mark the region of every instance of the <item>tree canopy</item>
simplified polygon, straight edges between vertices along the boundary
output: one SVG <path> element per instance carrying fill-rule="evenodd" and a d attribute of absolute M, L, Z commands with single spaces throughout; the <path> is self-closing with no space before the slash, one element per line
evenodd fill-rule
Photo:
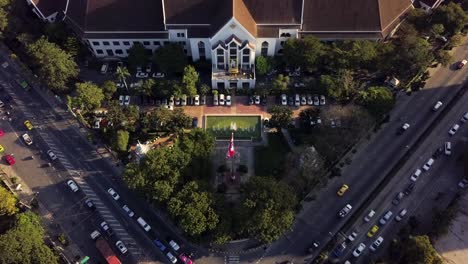
<path fill-rule="evenodd" d="M 269 61 L 266 57 L 262 56 L 258 56 L 256 59 L 256 63 L 255 65 L 256 69 L 256 73 L 260 76 L 264 75 L 268 72 L 270 68 Z"/>
<path fill-rule="evenodd" d="M 170 132 L 176 132 L 181 130 L 184 128 L 189 128 L 191 124 L 191 118 L 184 113 L 182 109 L 178 108 L 172 111 L 165 108 L 158 108 L 147 114 L 143 117 L 142 124 L 143 130 L 149 131 Z"/>
<path fill-rule="evenodd" d="M 41 223 L 40 217 L 32 212 L 27 212 L 16 215 L 16 219 L 14 227 L 10 229 L 4 234 L 0 235 L 0 263 L 12 263 L 31 264 L 40 263 L 57 264 L 58 260 L 50 248 L 45 245 L 43 239 L 45 233 Z"/>
<path fill-rule="evenodd" d="M 301 67 L 302 70 L 313 70 L 317 65 L 319 58 L 324 54 L 325 50 L 325 46 L 317 37 L 308 36 L 301 39 L 288 39 L 285 43 L 283 47 L 283 54 L 284 60 L 287 64 L 289 66 L 294 68 Z"/>
<path fill-rule="evenodd" d="M 60 93 L 68 91 L 66 85 L 69 80 L 78 76 L 79 71 L 77 65 L 70 54 L 67 53 L 55 44 L 48 41 L 43 36 L 35 42 L 27 46 L 28 53 L 33 59 L 35 65 L 38 69 L 38 75 L 50 88 L 53 92 Z"/>
<path fill-rule="evenodd" d="M 116 136 L 116 141 L 117 149 L 122 152 L 128 151 L 127 150 L 128 143 L 129 141 L 129 132 L 124 130 L 118 130 Z"/>
<path fill-rule="evenodd" d="M 348 101 L 356 94 L 357 84 L 354 80 L 351 71 L 347 70 L 341 70 L 335 75 L 324 75 L 320 76 L 319 84 L 321 85 L 324 90 L 326 90 L 328 95 L 340 101 Z"/>
<path fill-rule="evenodd" d="M 428 236 L 414 236 L 416 237 L 411 237 L 405 241 L 402 247 L 403 253 L 403 257 L 400 263 L 428 264 L 442 264 L 442 261 L 435 249 L 433 247 Z"/>
<path fill-rule="evenodd" d="M 209 230 L 213 230 L 216 226 L 218 222 L 218 216 L 213 208 L 214 200 L 210 193 L 204 191 L 200 191 L 197 182 L 192 181 L 185 184 L 182 189 L 175 196 L 171 198 L 168 204 L 168 209 L 171 214 L 177 218 L 180 226 L 184 231 L 191 236 L 199 235 Z"/>
<path fill-rule="evenodd" d="M 242 187 L 244 193 L 244 197 L 242 201 L 241 210 L 245 222 L 243 226 L 245 232 L 251 236 L 256 238 L 261 241 L 269 243 L 277 239 L 283 234 L 291 228 L 294 218 L 294 209 L 297 203 L 297 199 L 294 194 L 293 190 L 285 184 L 277 182 L 273 179 L 268 177 L 262 177 L 254 176 Z"/>
<path fill-rule="evenodd" d="M 102 92 L 104 96 L 105 99 L 109 101 L 109 99 L 110 101 L 117 90 L 117 86 L 116 86 L 115 82 L 114 82 L 110 80 L 105 80 L 101 86 Z"/>
<path fill-rule="evenodd" d="M 18 212 L 18 208 L 16 206 L 17 200 L 15 196 L 6 189 L 0 186 L 0 216 L 4 215 L 9 216 L 13 215 Z"/>
<path fill-rule="evenodd" d="M 104 94 L 102 89 L 100 88 L 95 84 L 91 82 L 86 82 L 82 83 L 77 83 L 75 84 L 77 89 L 76 90 L 77 95 L 75 99 L 77 100 L 77 101 L 81 106 L 83 108 L 87 110 L 92 110 L 97 108 L 100 107 L 102 102 L 104 98 Z"/>
<path fill-rule="evenodd" d="M 268 111 L 271 115 L 271 119 L 269 121 L 270 126 L 275 127 L 281 127 L 285 128 L 286 127 L 290 124 L 292 120 L 292 116 L 293 112 L 292 111 L 289 107 L 285 106 L 274 105 L 269 108 Z"/>
<path fill-rule="evenodd" d="M 176 43 L 170 43 L 159 48 L 156 52 L 153 57 L 153 61 L 158 65 L 161 70 L 169 74 L 178 73 L 182 73 L 187 63 L 187 59 L 182 46 Z"/>
<path fill-rule="evenodd" d="M 459 33 L 468 22 L 468 16 L 466 12 L 457 4 L 453 2 L 449 2 L 448 4 L 439 6 L 438 8 L 434 10 L 434 13 L 432 17 L 434 23 L 440 23 L 448 30 L 452 33 Z"/>
<path fill-rule="evenodd" d="M 289 87 L 290 80 L 289 76 L 286 76 L 282 74 L 278 74 L 272 83 L 273 89 L 274 89 L 281 92 L 286 92 L 288 89 L 288 85 Z"/>
<path fill-rule="evenodd" d="M 189 65 L 184 68 L 183 79 L 182 77 L 183 89 L 183 94 L 185 94 L 190 97 L 196 96 L 197 92 L 196 85 L 199 79 L 199 75 L 196 71 L 194 67 L 191 65 Z"/>
<path fill-rule="evenodd" d="M 388 88 L 384 87 L 373 86 L 375 87 L 371 87 L 365 91 L 361 91 L 359 94 L 359 100 L 368 110 L 375 118 L 380 118 L 384 115 L 390 112 L 393 107 L 395 103 L 395 100 L 392 93 Z"/>
<path fill-rule="evenodd" d="M 129 67 L 133 70 L 134 70 L 138 67 L 143 67 L 147 61 L 148 59 L 148 55 L 146 50 L 144 46 L 140 43 L 136 43 L 129 49 L 128 60 Z"/>

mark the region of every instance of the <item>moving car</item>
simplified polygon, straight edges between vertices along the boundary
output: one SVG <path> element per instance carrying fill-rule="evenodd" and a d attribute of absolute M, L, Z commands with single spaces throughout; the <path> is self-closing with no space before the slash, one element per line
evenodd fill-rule
<path fill-rule="evenodd" d="M 122 207 L 125 212 L 127 213 L 129 217 L 133 217 L 134 216 L 134 212 L 126 205 L 122 205 L 124 206 Z"/>
<path fill-rule="evenodd" d="M 117 192 L 114 192 L 116 191 L 112 188 L 110 188 L 109 187 L 108 192 L 112 197 L 113 199 L 117 201 L 117 199 L 118 201 L 120 197 Z"/>
<path fill-rule="evenodd" d="M 6 162 L 10 165 L 14 165 L 16 162 L 14 156 L 10 154 L 6 155 L 5 158 Z"/>
<path fill-rule="evenodd" d="M 417 180 L 421 174 L 422 173 L 421 169 L 417 169 L 410 178 L 410 180 L 414 182 L 417 181 Z"/>
<path fill-rule="evenodd" d="M 117 241 L 115 244 L 116 246 L 122 254 L 124 254 L 128 252 L 128 250 L 124 244 L 121 240 Z"/>
<path fill-rule="evenodd" d="M 448 133 L 452 136 L 455 135 L 455 134 L 459 128 L 460 126 L 458 124 L 454 124 L 451 129 L 450 129 Z"/>
<path fill-rule="evenodd" d="M 339 196 L 343 196 L 345 192 L 349 189 L 349 186 L 345 184 L 343 184 L 337 192 L 338 197 Z"/>
<path fill-rule="evenodd" d="M 2 146 L 4 145 L 0 145 L 0 153 L 3 153 L 5 150 L 6 149 Z"/>
<path fill-rule="evenodd" d="M 368 214 L 364 217 L 364 221 L 367 222 L 369 222 L 371 218 L 375 215 L 375 211 L 374 210 L 370 210 Z"/>
<path fill-rule="evenodd" d="M 25 127 L 29 130 L 32 130 L 33 129 L 33 125 L 32 124 L 29 120 L 25 120 L 24 123 Z"/>
<path fill-rule="evenodd" d="M 55 159 L 56 161 L 57 157 L 53 152 L 52 150 L 48 150 L 47 153 L 47 154 L 53 162 Z"/>
<path fill-rule="evenodd" d="M 400 128 L 398 131 L 399 136 L 400 135 L 404 133 L 410 126 L 408 123 L 404 123 Z"/>
<path fill-rule="evenodd" d="M 29 146 L 31 146 L 33 142 L 32 141 L 31 137 L 27 134 L 29 133 L 23 133 L 25 134 L 21 135 L 21 137 L 24 141 L 25 144 Z"/>
<path fill-rule="evenodd" d="M 350 204 L 346 204 L 346 206 L 342 209 L 339 211 L 338 216 L 343 218 L 344 217 L 351 211 L 352 207 Z"/>
<path fill-rule="evenodd" d="M 399 213 L 395 218 L 396 221 L 399 222 L 400 222 L 407 213 L 407 209 L 402 209 Z"/>
<path fill-rule="evenodd" d="M 379 220 L 379 223 L 382 225 L 384 225 L 391 219 L 393 215 L 392 211 L 387 211 L 383 217 Z"/>
<path fill-rule="evenodd" d="M 404 193 L 403 192 L 399 192 L 392 201 L 393 206 L 394 205 L 398 205 L 403 198 L 404 197 Z"/>
<path fill-rule="evenodd" d="M 465 59 L 461 61 L 457 64 L 457 68 L 459 69 L 461 69 L 467 64 L 467 60 Z"/>
<path fill-rule="evenodd" d="M 378 231 L 379 230 L 379 226 L 375 225 L 373 225 L 371 229 L 368 231 L 367 236 L 370 238 L 374 236 Z"/>
<path fill-rule="evenodd" d="M 72 180 L 68 180 L 67 183 L 67 184 L 69 187 L 73 192 L 77 192 L 79 189 L 79 188 L 76 183 Z"/>
<path fill-rule="evenodd" d="M 384 237 L 379 236 L 372 244 L 370 247 L 370 250 L 375 251 L 378 249 L 378 248 L 382 243 L 384 239 L 382 238 Z"/>
<path fill-rule="evenodd" d="M 437 101 L 435 105 L 434 105 L 432 109 L 433 111 L 437 111 L 443 104 L 441 101 Z"/>
<path fill-rule="evenodd" d="M 359 257 L 362 253 L 365 250 L 366 246 L 364 243 L 360 243 L 358 247 L 353 251 L 353 256 L 355 257 Z"/>

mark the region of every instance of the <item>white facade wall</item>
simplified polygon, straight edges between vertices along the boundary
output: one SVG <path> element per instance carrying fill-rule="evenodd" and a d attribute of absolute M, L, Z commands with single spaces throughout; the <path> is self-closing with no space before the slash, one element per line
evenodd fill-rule
<path fill-rule="evenodd" d="M 196 61 L 200 59 L 199 48 L 199 44 L 200 42 L 204 43 L 205 49 L 205 56 L 206 60 L 210 60 L 212 59 L 212 55 L 211 50 L 212 46 L 209 39 L 207 38 L 191 38 L 187 41 L 189 41 L 189 48 L 192 55 L 192 60 Z"/>
<path fill-rule="evenodd" d="M 112 56 L 119 57 L 128 57 L 128 50 L 137 42 L 141 43 L 145 48 L 150 49 L 154 52 L 156 50 L 160 47 L 168 43 L 168 39 L 87 39 L 91 51 L 93 52 L 96 57 L 107 57 Z"/>
<path fill-rule="evenodd" d="M 268 56 L 273 56 L 275 55 L 276 47 L 277 43 L 275 38 L 258 38 L 256 41 L 255 57 L 256 56 L 261 56 L 261 54 L 262 46 L 264 42 L 268 43 L 267 57 Z"/>

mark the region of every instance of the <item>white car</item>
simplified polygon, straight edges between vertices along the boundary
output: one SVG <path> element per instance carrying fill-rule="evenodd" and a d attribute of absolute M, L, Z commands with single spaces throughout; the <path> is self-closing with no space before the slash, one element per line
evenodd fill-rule
<path fill-rule="evenodd" d="M 165 76 L 165 74 L 161 72 L 155 72 L 157 73 L 153 73 L 152 77 L 155 78 L 164 78 Z"/>
<path fill-rule="evenodd" d="M 30 136 L 26 133 L 22 135 L 22 139 L 23 139 L 26 145 L 32 145 L 33 143 L 33 142 Z"/>
<path fill-rule="evenodd" d="M 120 241 L 117 241 L 115 245 L 116 245 L 116 246 L 122 254 L 124 254 L 128 252 L 128 250 L 122 241 L 118 240 Z"/>
<path fill-rule="evenodd" d="M 346 206 L 342 209 L 339 211 L 338 215 L 343 218 L 344 217 L 351 211 L 352 207 L 350 204 L 346 204 Z"/>
<path fill-rule="evenodd" d="M 194 105 L 198 106 L 199 104 L 200 106 L 200 96 L 199 95 L 195 95 L 194 98 Z"/>
<path fill-rule="evenodd" d="M 451 148 L 452 150 L 451 142 L 445 142 L 444 147 L 445 153 L 447 156 L 451 155 Z"/>
<path fill-rule="evenodd" d="M 421 169 L 417 169 L 410 178 L 410 180 L 414 182 L 417 181 L 417 180 L 422 172 Z"/>
<path fill-rule="evenodd" d="M 432 109 L 433 111 L 437 111 L 443 104 L 441 101 L 437 101 L 435 105 L 434 105 Z"/>
<path fill-rule="evenodd" d="M 383 217 L 379 220 L 379 222 L 382 226 L 386 224 L 392 217 L 393 216 L 393 212 L 391 211 L 387 211 Z"/>
<path fill-rule="evenodd" d="M 428 171 L 434 162 L 434 160 L 435 159 L 431 158 L 423 165 L 423 168 L 422 166 L 423 170 Z"/>
<path fill-rule="evenodd" d="M 459 128 L 460 126 L 458 124 L 454 124 L 451 129 L 450 129 L 448 133 L 452 136 L 455 135 L 455 134 Z"/>
<path fill-rule="evenodd" d="M 226 98 L 225 103 L 227 106 L 231 106 L 231 95 L 227 95 Z"/>
<path fill-rule="evenodd" d="M 117 201 L 118 199 L 119 201 L 120 196 L 115 191 L 113 188 L 109 188 L 108 191 L 108 192 L 112 197 L 113 199 Z"/>
<path fill-rule="evenodd" d="M 124 211 L 128 214 L 129 217 L 133 217 L 134 216 L 134 212 L 126 205 L 125 205 L 122 207 Z"/>
<path fill-rule="evenodd" d="M 326 100 L 324 95 L 320 95 L 320 105 L 325 105 L 326 104 Z"/>
<path fill-rule="evenodd" d="M 358 233 L 354 231 L 348 236 L 348 240 L 352 242 L 353 241 L 355 240 L 358 234 L 356 234 Z"/>
<path fill-rule="evenodd" d="M 170 240 L 169 243 L 169 245 L 175 250 L 173 251 L 177 251 L 181 248 L 180 247 L 174 240 Z"/>
<path fill-rule="evenodd" d="M 399 222 L 400 222 L 407 213 L 407 209 L 402 209 L 399 213 L 395 218 L 396 221 Z"/>
<path fill-rule="evenodd" d="M 126 95 L 124 99 L 124 105 L 128 106 L 130 103 L 130 96 L 128 95 Z"/>
<path fill-rule="evenodd" d="M 146 78 L 150 75 L 148 73 L 142 72 L 141 71 L 136 73 L 136 78 Z"/>
<path fill-rule="evenodd" d="M 355 257 L 359 257 L 362 253 L 365 250 L 366 246 L 364 243 L 360 243 L 358 247 L 353 251 L 353 256 Z"/>
<path fill-rule="evenodd" d="M 67 184 L 69 187 L 73 192 L 77 192 L 79 189 L 79 188 L 76 183 L 72 180 L 68 180 L 70 181 L 67 181 Z"/>
<path fill-rule="evenodd" d="M 123 106 L 124 102 L 124 97 L 125 96 L 121 95 L 119 97 L 119 105 Z"/>
<path fill-rule="evenodd" d="M 47 153 L 51 160 L 53 161 L 57 159 L 57 157 L 53 152 L 52 150 L 48 150 Z"/>
<path fill-rule="evenodd" d="M 384 239 L 382 238 L 384 237 L 379 236 L 373 243 L 370 247 L 370 250 L 375 251 L 378 249 L 378 248 L 382 243 Z"/>
<path fill-rule="evenodd" d="M 255 95 L 254 97 L 255 103 L 255 105 L 259 105 L 260 103 L 260 96 L 259 95 Z"/>
<path fill-rule="evenodd" d="M 287 98 L 285 94 L 281 94 L 281 105 L 287 105 Z"/>
<path fill-rule="evenodd" d="M 107 223 L 106 221 L 103 221 L 100 225 L 102 229 L 102 230 L 107 231 L 110 229 L 110 228 Z"/>
<path fill-rule="evenodd" d="M 174 256 L 171 252 L 167 252 L 169 253 L 166 253 L 167 258 L 172 262 L 170 263 L 177 263 L 177 258 L 175 257 Z"/>
<path fill-rule="evenodd" d="M 219 94 L 219 105 L 224 105 L 225 103 L 225 99 L 224 94 Z"/>

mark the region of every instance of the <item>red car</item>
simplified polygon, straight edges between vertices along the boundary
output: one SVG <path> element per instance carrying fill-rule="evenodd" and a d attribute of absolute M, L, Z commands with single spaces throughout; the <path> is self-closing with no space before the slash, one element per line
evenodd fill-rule
<path fill-rule="evenodd" d="M 15 158 L 11 155 L 9 154 L 5 156 L 5 158 L 8 164 L 10 165 L 14 165 L 16 163 Z"/>
<path fill-rule="evenodd" d="M 467 64 L 467 60 L 463 60 L 461 61 L 457 64 L 457 68 L 460 69 L 461 69 Z"/>
<path fill-rule="evenodd" d="M 179 257 L 179 258 L 183 263 L 188 264 L 193 264 L 193 261 L 184 254 L 181 254 Z"/>
<path fill-rule="evenodd" d="M 3 129 L 0 128 L 0 137 L 4 136 L 5 133 L 4 133 Z"/>

